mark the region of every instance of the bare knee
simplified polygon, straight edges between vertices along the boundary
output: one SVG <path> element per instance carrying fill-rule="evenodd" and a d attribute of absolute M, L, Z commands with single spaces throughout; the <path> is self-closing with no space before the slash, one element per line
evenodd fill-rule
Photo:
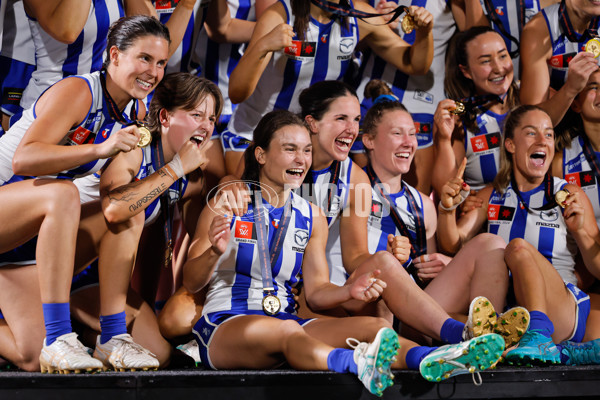
<path fill-rule="evenodd" d="M 78 189 L 71 181 L 63 180 L 56 180 L 56 181 L 42 186 L 45 193 L 46 215 L 53 216 L 63 219 L 69 216 L 76 217 L 79 221 L 80 211 L 80 201 Z"/>
<path fill-rule="evenodd" d="M 505 250 L 505 259 L 508 266 L 511 270 L 518 268 L 525 263 L 522 262 L 524 258 L 529 257 L 530 253 L 533 248 L 530 243 L 521 238 L 517 238 L 510 241 Z"/>
<path fill-rule="evenodd" d="M 506 249 L 506 244 L 504 240 L 501 236 L 495 234 L 489 233 L 482 233 L 469 240 L 465 246 L 472 246 L 476 248 L 481 252 L 487 252 L 496 249 Z"/>
<path fill-rule="evenodd" d="M 411 279 L 406 271 L 397 258 L 387 251 L 379 251 L 371 256 L 365 263 L 369 263 L 369 270 L 380 270 L 382 279 L 385 281 L 385 276 L 394 276 L 401 277 L 407 279 Z"/>

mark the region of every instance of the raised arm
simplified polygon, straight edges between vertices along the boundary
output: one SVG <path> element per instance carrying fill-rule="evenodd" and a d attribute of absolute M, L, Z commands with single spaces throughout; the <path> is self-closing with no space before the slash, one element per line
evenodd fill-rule
<path fill-rule="evenodd" d="M 292 45 L 292 39 L 294 36 L 293 28 L 289 25 L 285 23 L 285 11 L 282 5 L 278 3 L 267 10 L 256 24 L 249 44 L 238 64 L 230 76 L 229 89 L 229 94 L 230 98 L 233 103 L 239 103 L 247 99 L 253 93 L 260 78 L 271 58 L 273 52 Z"/>
<path fill-rule="evenodd" d="M 329 270 L 326 259 L 325 251 L 328 233 L 327 222 L 321 211 L 317 206 L 311 205 L 313 209 L 313 225 L 310 240 L 305 250 L 302 267 L 304 286 L 307 302 L 311 309 L 315 311 L 334 308 L 351 299 L 358 299 L 366 302 L 376 300 L 386 286 L 384 282 L 376 278 L 377 273 L 371 273 L 360 277 L 352 283 L 341 287 L 330 283 L 329 276 Z"/>
<path fill-rule="evenodd" d="M 122 151 L 129 151 L 135 148 L 140 135 L 134 126 L 127 127 L 115 132 L 105 141 L 99 144 L 88 144 L 73 146 L 58 145 L 67 135 L 70 129 L 80 124 L 86 117 L 92 102 L 92 96 L 85 80 L 73 77 L 64 79 L 53 86 L 41 96 L 35 106 L 36 118 L 28 129 L 15 152 L 12 163 L 14 173 L 18 175 L 38 176 L 58 173 L 100 159 L 106 159 Z"/>
<path fill-rule="evenodd" d="M 28 15 L 36 19 L 44 30 L 55 39 L 61 42 L 68 44 L 73 43 L 81 33 L 87 20 L 91 5 L 91 0 L 23 0 L 24 8 Z"/>
<path fill-rule="evenodd" d="M 456 132 L 459 120 L 458 116 L 450 112 L 451 109 L 456 108 L 456 103 L 450 99 L 443 99 L 438 105 L 434 115 L 433 137 L 435 149 L 435 159 L 432 172 L 432 186 L 437 193 L 441 192 L 442 188 L 452 177 L 456 176 L 458 169 L 458 161 L 463 159 L 465 155 L 464 142 L 457 139 L 459 132 Z"/>
<path fill-rule="evenodd" d="M 360 39 L 371 47 L 375 53 L 406 74 L 415 75 L 426 74 L 429 70 L 433 57 L 433 38 L 432 33 L 433 17 L 424 7 L 410 6 L 409 11 L 415 22 L 416 35 L 414 44 L 411 46 L 385 25 L 382 17 L 370 18 L 368 23 L 358 19 Z M 358 1 L 355 5 L 356 9 L 372 13 L 377 13 L 370 5 Z"/>
<path fill-rule="evenodd" d="M 520 99 L 523 104 L 536 104 L 543 108 L 550 116 L 555 126 L 559 123 L 571 105 L 576 96 L 585 86 L 591 73 L 598 69 L 597 61 L 591 53 L 579 52 L 569 63 L 568 77 L 563 86 L 557 91 L 553 91 L 550 87 L 550 77 L 547 64 L 552 55 L 551 40 L 543 15 L 539 13 L 524 27 L 521 37 L 520 53 L 521 57 L 521 82 Z"/>
<path fill-rule="evenodd" d="M 207 16 L 205 24 L 205 28 L 209 37 L 213 40 L 220 43 L 244 43 L 249 42 L 255 26 L 255 22 L 232 17 L 226 0 L 213 0 L 208 7 Z"/>

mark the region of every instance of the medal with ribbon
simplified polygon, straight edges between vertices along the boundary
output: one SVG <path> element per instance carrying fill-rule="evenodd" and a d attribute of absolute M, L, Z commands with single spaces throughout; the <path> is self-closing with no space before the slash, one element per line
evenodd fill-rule
<path fill-rule="evenodd" d="M 567 190 L 559 190 L 555 196 L 553 186 L 553 177 L 547 172 L 544 177 L 544 197 L 546 201 L 543 206 L 535 208 L 530 208 L 528 204 L 524 200 L 514 178 L 514 174 L 511 175 L 511 185 L 518 198 L 521 205 L 528 213 L 532 213 L 534 211 L 545 211 L 550 210 L 558 206 L 565 207 L 561 204 L 569 193 Z M 567 193 L 560 193 L 565 192 Z"/>
<path fill-rule="evenodd" d="M 408 188 L 404 187 L 404 194 L 411 208 L 412 213 L 415 219 L 415 239 L 411 241 L 410 259 L 405 267 L 407 271 L 421 288 L 425 288 L 426 284 L 418 275 L 417 270 L 411 260 L 427 252 L 426 231 L 423 212 L 417 206 L 416 200 L 411 192 Z M 412 239 L 410 232 L 398 212 L 394 202 L 376 174 L 371 165 L 367 164 L 366 171 L 372 187 L 379 191 L 380 195 L 387 203 L 394 224 L 402 236 Z"/>
<path fill-rule="evenodd" d="M 473 115 L 477 109 L 484 110 L 486 109 L 482 106 L 492 102 L 503 103 L 502 97 L 492 94 L 488 94 L 484 95 L 473 96 L 465 98 L 459 100 L 455 100 L 456 108 L 450 110 L 451 113 L 458 115 L 464 114 L 468 114 Z"/>
<path fill-rule="evenodd" d="M 370 13 L 352 8 L 347 0 L 340 0 L 340 3 L 335 3 L 325 0 L 311 0 L 312 3 L 327 12 L 339 17 L 352 17 L 357 18 L 369 23 L 366 19 L 393 14 L 390 20 L 385 23 L 388 24 L 396 20 L 401 14 L 406 13 L 401 22 L 401 26 L 404 32 L 408 34 L 414 30 L 415 22 L 408 12 L 408 7 L 406 6 L 400 5 L 390 12 L 382 14 L 376 13 Z"/>
<path fill-rule="evenodd" d="M 598 40 L 598 26 L 600 22 L 600 17 L 594 17 L 590 22 L 588 26 L 582 34 L 577 33 L 574 28 L 569 17 L 566 7 L 565 0 L 562 0 L 558 12 L 559 23 L 562 30 L 569 41 L 580 44 L 580 49 L 593 53 L 596 58 L 600 55 L 600 40 Z"/>
<path fill-rule="evenodd" d="M 333 190 L 336 190 L 339 182 L 341 170 L 341 163 L 335 159 L 329 167 L 330 172 L 330 176 L 329 183 L 327 190 L 327 202 L 325 210 L 328 225 L 335 216 L 336 215 L 331 215 L 331 207 L 333 200 L 334 196 Z M 303 182 L 307 185 L 308 189 L 307 198 L 302 192 L 302 197 L 308 199 L 312 198 L 313 194 L 313 187 L 315 183 L 314 180 L 312 168 L 308 172 Z M 305 186 L 303 184 L 300 190 L 302 191 Z M 319 201 L 320 204 L 320 198 Z"/>
<path fill-rule="evenodd" d="M 282 249 L 284 240 L 291 218 L 291 201 L 292 193 L 289 193 L 288 197 L 283 207 L 283 213 L 270 246 L 268 246 L 268 235 L 269 219 L 264 213 L 264 208 L 262 202 L 262 192 L 259 188 L 254 191 L 252 202 L 256 224 L 257 242 L 257 247 L 261 269 L 263 289 L 263 294 L 262 307 L 265 314 L 272 316 L 277 314 L 281 308 L 281 303 L 275 292 L 273 283 L 272 270 L 278 259 Z"/>

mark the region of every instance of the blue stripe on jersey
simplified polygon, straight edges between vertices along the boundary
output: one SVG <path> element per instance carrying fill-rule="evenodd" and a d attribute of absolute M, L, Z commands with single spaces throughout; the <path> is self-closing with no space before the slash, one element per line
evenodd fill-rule
<path fill-rule="evenodd" d="M 93 55 L 91 71 L 92 71 L 101 69 L 103 61 L 103 52 L 106 47 L 108 30 L 98 29 L 96 39 L 93 46 Z M 101 27 L 108 27 L 111 25 L 110 21 L 110 17 L 105 1 L 94 3 L 96 20 L 97 21 L 96 26 Z M 120 15 L 124 15 L 121 2 L 118 2 L 120 9 Z"/>
<path fill-rule="evenodd" d="M 509 240 L 512 240 L 516 238 L 525 238 L 525 232 L 528 212 L 521 204 L 516 209 L 514 218 L 511 227 L 510 236 Z M 526 202 L 529 200 L 525 198 L 525 194 L 523 194 L 524 198 Z M 499 228 L 499 224 L 493 227 Z"/>
<path fill-rule="evenodd" d="M 538 249 L 538 251 L 546 257 L 550 263 L 553 263 L 553 259 L 552 259 L 555 231 L 553 228 L 544 227 L 540 227 Z"/>
<path fill-rule="evenodd" d="M 313 74 L 309 85 L 325 80 L 327 72 L 327 68 L 329 59 L 329 46 L 320 46 L 318 43 L 320 43 L 320 39 L 326 34 L 330 37 L 331 28 L 336 20 L 332 20 L 326 24 L 322 24 L 310 17 L 312 22 L 319 27 L 319 33 L 317 38 L 317 46 L 315 58 L 315 66 Z M 345 36 L 343 31 L 341 36 Z M 345 71 L 346 67 L 341 69 Z"/>
<path fill-rule="evenodd" d="M 497 175 L 495 157 L 493 154 L 487 154 L 480 157 L 480 164 L 483 177 L 485 182 L 492 182 Z"/>
<path fill-rule="evenodd" d="M 254 244 L 248 243 L 239 243 L 238 248 L 238 254 L 236 258 L 235 281 L 231 289 L 232 293 L 231 306 L 232 311 L 241 309 L 246 310 L 248 309 L 247 301 L 248 295 L 248 290 L 252 281 L 251 273 L 252 263 L 247 260 L 253 260 L 254 250 Z M 232 224 L 236 221 L 233 218 Z"/>
<path fill-rule="evenodd" d="M 296 87 L 297 81 L 299 81 L 295 78 L 299 75 L 302 64 L 302 61 L 289 59 L 286 63 L 286 66 L 284 71 L 283 86 L 278 96 L 274 106 L 274 110 L 279 109 L 283 109 L 288 110 Z"/>

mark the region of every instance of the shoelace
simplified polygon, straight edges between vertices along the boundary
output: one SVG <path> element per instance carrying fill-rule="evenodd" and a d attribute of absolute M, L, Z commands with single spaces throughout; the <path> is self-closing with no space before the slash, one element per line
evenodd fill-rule
<path fill-rule="evenodd" d="M 453 360 L 447 360 L 446 363 L 455 366 L 459 368 L 468 370 L 468 372 L 472 374 L 473 383 L 477 386 L 481 386 L 483 381 L 479 371 L 475 368 L 477 367 L 472 366 L 468 368 L 467 367 L 466 365 Z M 478 379 L 475 378 L 477 377 Z"/>
<path fill-rule="evenodd" d="M 84 346 L 76 339 L 75 343 L 74 344 L 64 339 L 56 339 L 64 343 L 71 353 L 73 353 L 79 356 L 89 356 L 89 353 L 86 351 Z"/>
<path fill-rule="evenodd" d="M 132 341 L 128 341 L 123 339 L 118 339 L 118 344 L 115 346 L 118 353 L 122 354 L 124 353 L 124 349 L 125 347 L 129 347 L 135 351 L 136 353 L 145 355 L 149 355 L 155 358 L 156 358 L 156 355 L 155 355 L 151 352 L 140 345 Z"/>
<path fill-rule="evenodd" d="M 356 349 L 361 343 L 360 341 L 354 338 L 347 338 L 346 341 L 347 345 L 353 349 Z"/>

